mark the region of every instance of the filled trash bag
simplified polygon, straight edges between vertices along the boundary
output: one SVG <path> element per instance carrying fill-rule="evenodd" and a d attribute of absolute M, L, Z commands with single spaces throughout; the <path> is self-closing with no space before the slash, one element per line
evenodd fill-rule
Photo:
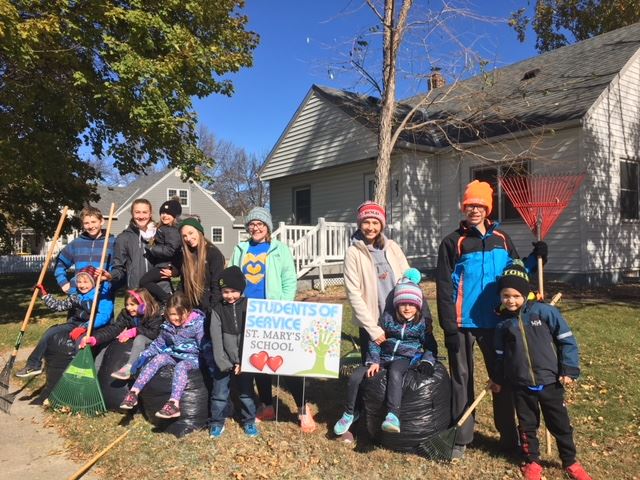
<path fill-rule="evenodd" d="M 68 365 L 74 357 L 76 353 L 74 341 L 70 340 L 68 331 L 65 331 L 57 333 L 50 338 L 48 342 L 44 357 L 45 367 L 46 383 L 38 398 L 40 403 L 46 399 L 57 384 Z"/>
<path fill-rule="evenodd" d="M 98 372 L 98 379 L 107 410 L 117 411 L 134 380 L 126 381 L 112 378 L 110 374 L 120 369 L 127 362 L 133 343 L 132 339 L 122 344 L 116 339 L 109 343 L 106 347 L 100 368 Z"/>
<path fill-rule="evenodd" d="M 164 366 L 156 374 L 142 390 L 139 395 L 140 408 L 146 419 L 161 431 L 173 434 L 177 437 L 183 436 L 193 431 L 207 427 L 209 414 L 209 400 L 210 394 L 204 374 L 200 369 L 189 370 L 187 385 L 180 401 L 181 416 L 173 419 L 162 419 L 154 415 L 160 410 L 169 399 L 171 391 L 174 366 Z"/>
<path fill-rule="evenodd" d="M 390 433 L 382 431 L 380 427 L 387 413 L 387 409 L 385 401 L 387 377 L 387 371 L 383 369 L 375 376 L 364 380 L 361 386 L 363 395 L 367 429 L 370 435 L 383 446 L 396 451 L 411 452 L 425 439 L 449 427 L 451 412 L 451 399 L 450 380 L 447 370 L 441 363 L 437 361 L 433 377 L 427 377 L 412 368 L 407 371 L 404 378 L 401 409 L 399 418 L 401 431 L 397 433 Z"/>

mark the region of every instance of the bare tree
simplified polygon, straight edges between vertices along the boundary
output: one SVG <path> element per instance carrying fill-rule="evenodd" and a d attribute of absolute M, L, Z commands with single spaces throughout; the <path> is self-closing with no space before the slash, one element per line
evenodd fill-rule
<path fill-rule="evenodd" d="M 244 148 L 239 147 L 228 141 L 216 140 L 214 135 L 202 125 L 199 131 L 200 142 L 199 147 L 215 162 L 214 167 L 204 173 L 209 180 L 204 185 L 214 192 L 214 198 L 234 216 L 245 215 L 255 206 L 264 206 L 268 201 L 268 188 L 259 178 L 259 172 L 267 155 L 258 156 L 253 154 L 248 154 Z"/>

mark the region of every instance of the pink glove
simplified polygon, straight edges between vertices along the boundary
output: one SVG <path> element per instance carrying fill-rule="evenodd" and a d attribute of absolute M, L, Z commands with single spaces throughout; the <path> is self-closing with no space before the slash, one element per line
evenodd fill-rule
<path fill-rule="evenodd" d="M 117 337 L 120 342 L 123 343 L 127 341 L 132 338 L 135 338 L 137 334 L 137 330 L 134 326 L 133 328 L 123 330 Z"/>
<path fill-rule="evenodd" d="M 80 349 L 82 349 L 89 345 L 93 348 L 97 343 L 97 341 L 95 337 L 91 336 L 92 337 L 85 337 L 87 336 L 83 337 L 79 346 Z"/>

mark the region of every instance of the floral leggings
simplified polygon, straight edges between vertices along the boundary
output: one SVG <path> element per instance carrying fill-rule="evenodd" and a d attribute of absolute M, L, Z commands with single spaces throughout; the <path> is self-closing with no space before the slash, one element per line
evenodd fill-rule
<path fill-rule="evenodd" d="M 171 399 L 180 400 L 186 386 L 188 378 L 188 371 L 199 367 L 198 360 L 177 360 L 167 354 L 158 354 L 142 369 L 132 388 L 140 391 L 163 366 L 170 365 L 175 365 L 172 383 Z"/>

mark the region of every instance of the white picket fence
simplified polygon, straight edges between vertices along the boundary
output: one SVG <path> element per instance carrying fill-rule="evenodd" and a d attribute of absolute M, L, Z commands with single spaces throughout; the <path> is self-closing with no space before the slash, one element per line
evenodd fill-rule
<path fill-rule="evenodd" d="M 6 274 L 40 272 L 47 256 L 44 255 L 5 255 L 0 257 L 0 274 Z M 49 269 L 53 268 L 53 262 L 50 263 Z"/>

